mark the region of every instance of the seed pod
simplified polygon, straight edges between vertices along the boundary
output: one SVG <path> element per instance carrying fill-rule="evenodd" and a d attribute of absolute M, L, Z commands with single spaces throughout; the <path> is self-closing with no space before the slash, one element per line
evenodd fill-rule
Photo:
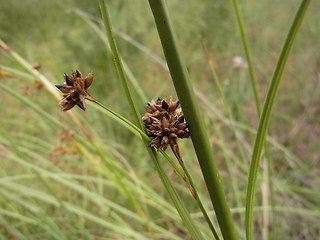
<path fill-rule="evenodd" d="M 65 82 L 61 85 L 56 85 L 57 88 L 63 93 L 64 93 L 63 98 L 60 102 L 61 108 L 61 110 L 66 111 L 72 108 L 76 105 L 80 107 L 83 110 L 87 109 L 86 108 L 86 104 L 84 100 L 87 99 L 92 101 L 96 101 L 93 98 L 88 95 L 87 90 L 90 86 L 92 84 L 93 78 L 93 72 L 90 72 L 86 78 L 84 78 L 81 72 L 77 70 L 74 73 L 72 70 L 72 77 L 69 77 L 65 72 L 64 75 Z"/>
<path fill-rule="evenodd" d="M 145 108 L 147 113 L 142 117 L 144 123 L 147 131 L 147 135 L 151 138 L 150 147 L 158 147 L 159 150 L 166 150 L 169 144 L 171 145 L 173 150 L 178 149 L 177 140 L 179 138 L 186 138 L 190 136 L 187 124 L 183 121 L 185 121 L 184 117 L 180 108 L 176 108 L 179 106 L 179 101 L 173 101 L 171 96 L 169 101 L 160 97 L 155 101 L 153 100 L 146 104 Z M 180 154 L 179 152 L 175 152 L 175 154 Z"/>

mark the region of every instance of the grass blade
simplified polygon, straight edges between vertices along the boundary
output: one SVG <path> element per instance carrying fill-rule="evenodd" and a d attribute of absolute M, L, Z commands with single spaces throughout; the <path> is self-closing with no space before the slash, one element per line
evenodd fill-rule
<path fill-rule="evenodd" d="M 262 158 L 262 151 L 266 136 L 268 127 L 270 122 L 271 115 L 278 89 L 284 69 L 298 31 L 304 18 L 306 12 L 311 0 L 304 0 L 301 4 L 288 34 L 281 53 L 273 75 L 261 116 L 254 146 L 249 175 L 248 184 L 246 206 L 246 232 L 247 240 L 253 239 L 253 212 L 254 198 L 258 172 L 261 156 Z"/>

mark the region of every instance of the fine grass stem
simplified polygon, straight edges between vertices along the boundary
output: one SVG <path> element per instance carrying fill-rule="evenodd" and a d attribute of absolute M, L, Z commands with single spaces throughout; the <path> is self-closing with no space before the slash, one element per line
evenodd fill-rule
<path fill-rule="evenodd" d="M 257 85 L 257 81 L 254 72 L 253 64 L 250 52 L 249 44 L 248 43 L 247 36 L 245 33 L 245 29 L 241 13 L 239 6 L 238 0 L 232 0 L 240 33 L 243 46 L 248 64 L 250 79 L 253 93 L 256 105 L 258 115 L 259 119 L 261 114 L 261 109 L 260 98 Z M 264 168 L 263 169 L 263 189 L 262 193 L 263 205 L 268 205 L 268 191 L 270 191 L 272 209 L 274 209 L 274 203 L 275 205 L 272 181 L 270 181 L 272 174 L 272 170 L 270 161 L 268 161 L 269 157 L 268 158 L 269 154 L 268 149 L 266 143 L 264 147 L 265 151 L 265 158 L 263 161 Z M 269 219 L 269 213 L 265 210 L 263 213 L 263 220 L 264 218 L 263 225 L 264 223 L 263 232 L 263 239 L 266 240 L 268 239 Z"/>
<path fill-rule="evenodd" d="M 273 108 L 275 102 L 275 98 L 277 94 L 279 85 L 282 78 L 282 75 L 290 53 L 295 39 L 309 5 L 310 5 L 311 0 L 303 0 L 296 15 L 288 34 L 283 47 L 273 75 L 264 105 L 259 123 L 258 131 L 256 136 L 250 168 L 248 183 L 246 205 L 246 234 L 247 240 L 253 240 L 253 214 L 254 198 L 256 186 L 258 171 L 262 154 L 263 147 L 265 140 Z"/>
<path fill-rule="evenodd" d="M 232 115 L 231 110 L 227 101 L 221 85 L 217 74 L 214 66 L 213 61 L 208 51 L 204 45 L 203 46 L 204 52 L 205 52 L 210 69 L 215 82 L 218 89 L 218 91 L 222 100 L 227 113 L 227 116 L 230 122 L 231 128 L 235 137 L 239 153 L 244 165 L 246 165 L 247 161 L 247 160 L 243 147 L 239 138 L 239 135 L 234 123 L 234 119 Z"/>
<path fill-rule="evenodd" d="M 260 116 L 261 112 L 260 99 L 257 87 L 257 81 L 254 72 L 253 65 L 251 57 L 250 50 L 245 32 L 245 28 L 243 22 L 241 12 L 239 8 L 238 0 L 232 0 L 236 15 L 238 26 L 240 31 L 241 37 L 242 42 L 246 57 L 248 64 L 250 79 L 253 93 L 257 110 L 258 116 Z"/>
<path fill-rule="evenodd" d="M 212 222 L 209 217 L 203 205 L 197 190 L 192 178 L 184 163 L 184 162 L 178 154 L 171 148 L 175 156 L 183 170 L 185 174 L 185 175 L 183 178 L 187 185 L 190 185 L 191 189 L 190 190 L 193 196 L 196 200 L 203 215 L 210 229 L 216 240 L 219 240 L 219 237 L 214 227 Z"/>

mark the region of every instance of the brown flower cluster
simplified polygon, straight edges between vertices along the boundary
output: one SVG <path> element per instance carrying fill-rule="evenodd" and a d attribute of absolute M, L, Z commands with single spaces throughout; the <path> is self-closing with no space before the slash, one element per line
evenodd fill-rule
<path fill-rule="evenodd" d="M 63 93 L 64 93 L 63 98 L 60 102 L 61 108 L 62 111 L 66 111 L 72 108 L 76 105 L 78 106 L 83 110 L 87 109 L 86 108 L 86 104 L 84 100 L 87 99 L 93 101 L 94 101 L 94 99 L 88 95 L 87 90 L 90 86 L 93 80 L 93 72 L 91 72 L 84 78 L 81 72 L 77 70 L 74 72 L 72 72 L 72 77 L 70 77 L 66 74 L 64 74 L 64 76 L 65 82 L 61 85 L 56 85 L 57 88 Z"/>
<path fill-rule="evenodd" d="M 146 105 L 145 108 L 147 113 L 142 117 L 144 123 L 147 130 L 147 135 L 151 138 L 150 147 L 156 147 L 164 151 L 167 149 L 168 145 L 172 146 L 175 153 L 179 155 L 177 141 L 178 138 L 188 138 L 190 135 L 187 123 L 185 123 L 184 117 L 182 114 L 181 108 L 178 108 L 179 104 L 179 101 L 173 101 L 171 96 L 168 102 L 165 99 L 159 98 L 155 101 L 153 100 Z"/>

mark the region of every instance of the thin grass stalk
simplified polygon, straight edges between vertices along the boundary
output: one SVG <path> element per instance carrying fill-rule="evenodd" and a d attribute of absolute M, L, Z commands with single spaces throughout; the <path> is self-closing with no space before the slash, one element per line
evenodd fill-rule
<path fill-rule="evenodd" d="M 239 8 L 238 0 L 232 0 L 236 15 L 237 21 L 239 28 L 242 42 L 246 57 L 248 64 L 249 73 L 250 77 L 251 84 L 257 110 L 258 116 L 259 117 L 261 113 L 260 99 L 259 94 L 257 88 L 257 81 L 254 72 L 253 65 L 250 52 L 250 49 L 248 45 L 247 37 L 245 33 L 245 29 L 242 18 L 241 12 Z"/>
<path fill-rule="evenodd" d="M 257 89 L 257 81 L 255 75 L 248 42 L 247 37 L 245 33 L 245 29 L 241 13 L 239 6 L 238 0 L 232 0 L 235 11 L 238 24 L 245 53 L 248 64 L 250 79 L 253 93 L 255 101 L 258 114 L 259 118 L 261 114 L 261 109 L 260 98 L 259 93 Z M 270 194 L 272 209 L 274 209 L 275 205 L 273 190 L 272 181 L 270 181 L 272 175 L 270 165 L 270 161 L 268 161 L 268 152 L 266 144 L 264 145 L 265 153 L 264 166 L 269 165 L 263 168 L 263 181 L 264 187 L 262 193 L 262 200 L 263 198 L 262 204 L 267 205 L 269 204 L 268 195 L 268 191 L 272 192 Z M 266 240 L 268 239 L 269 223 L 269 213 L 266 209 L 263 213 L 263 239 Z"/>
<path fill-rule="evenodd" d="M 232 190 L 234 193 L 234 198 L 236 206 L 237 207 L 242 207 L 244 204 L 241 197 L 241 192 L 239 187 L 238 170 L 238 165 L 242 166 L 242 164 L 237 162 L 237 158 L 236 156 L 226 144 L 225 136 L 223 135 L 221 131 L 218 127 L 217 124 L 214 124 L 214 130 L 219 140 L 219 146 L 223 154 L 224 162 L 226 166 L 228 172 L 230 176 L 231 186 L 232 184 Z M 240 215 L 241 222 L 244 222 L 244 215 Z"/>
<path fill-rule="evenodd" d="M 269 189 L 269 173 L 268 162 L 266 158 L 262 159 L 262 169 L 263 167 L 262 178 L 261 188 L 262 196 L 262 206 L 268 206 L 269 204 L 269 193 L 268 195 Z M 263 219 L 262 232 L 262 240 L 268 240 L 269 238 L 269 222 L 270 220 L 269 215 L 269 211 L 264 209 L 262 219 Z M 274 207 L 272 204 L 272 209 L 273 211 Z"/>
<path fill-rule="evenodd" d="M 140 127 L 140 129 L 144 129 L 144 125 L 141 119 L 138 109 L 132 96 L 131 90 L 130 90 L 126 74 L 125 73 L 120 54 L 119 53 L 115 40 L 113 33 L 111 24 L 108 13 L 107 6 L 104 0 L 99 0 L 99 5 L 104 24 L 106 32 L 106 33 L 113 57 L 113 58 L 119 78 L 121 84 L 131 111 L 134 117 L 135 121 Z"/>
<path fill-rule="evenodd" d="M 173 28 L 166 5 L 165 0 L 149 0 L 149 3 L 154 16 L 160 38 L 173 82 L 186 119 L 190 127 L 191 137 L 198 159 L 211 199 L 223 237 L 229 240 L 237 239 L 237 236 L 234 224 L 222 185 L 218 170 L 214 158 L 211 146 L 203 120 L 200 114 L 198 102 L 188 77 L 187 71 L 178 48 L 176 37 Z"/>
<path fill-rule="evenodd" d="M 219 93 L 222 100 L 227 113 L 227 116 L 230 122 L 231 128 L 236 140 L 237 146 L 239 153 L 244 165 L 246 165 L 247 161 L 247 160 L 243 147 L 239 138 L 237 129 L 236 128 L 234 123 L 234 119 L 232 115 L 231 110 L 227 101 L 221 85 L 217 74 L 214 66 L 213 61 L 208 51 L 204 45 L 203 46 L 209 65 L 210 69 Z"/>
<path fill-rule="evenodd" d="M 185 174 L 185 175 L 183 178 L 186 183 L 190 185 L 192 189 L 189 191 L 191 191 L 193 196 L 197 202 L 202 213 L 212 233 L 216 240 L 218 240 L 220 239 L 215 229 L 213 224 L 208 215 L 203 205 L 199 195 L 196 187 L 191 176 L 184 163 L 184 162 L 178 154 L 171 148 L 175 156 L 183 170 Z"/>
<path fill-rule="evenodd" d="M 287 36 L 278 61 L 275 69 L 267 95 L 260 120 L 257 135 L 255 141 L 251 162 L 248 183 L 246 206 L 246 234 L 247 240 L 253 240 L 253 212 L 254 200 L 257 178 L 260 161 L 268 127 L 270 122 L 271 115 L 275 101 L 275 98 L 277 94 L 279 85 L 282 78 L 282 75 L 294 42 L 303 20 L 306 12 L 312 0 L 303 0 L 296 15 L 291 27 Z"/>
<path fill-rule="evenodd" d="M 268 176 L 265 178 L 269 180 L 268 184 L 270 196 L 271 214 L 271 215 L 269 219 L 270 224 L 269 227 L 271 227 L 270 235 L 269 233 L 267 234 L 271 236 L 270 237 L 270 239 L 275 239 L 276 233 L 274 230 L 274 227 L 271 226 L 277 226 L 277 218 L 275 217 L 274 216 L 276 212 L 276 205 L 275 190 L 273 181 L 272 177 L 273 175 L 273 171 L 274 167 L 273 166 L 273 162 L 269 160 L 268 154 L 269 152 L 267 147 L 268 145 L 266 140 L 265 145 L 265 160 L 267 163 L 267 170 Z M 268 206 L 266 203 L 265 206 Z M 266 211 L 268 210 L 263 210 Z"/>
<path fill-rule="evenodd" d="M 141 130 L 144 130 L 144 125 L 142 121 L 141 116 L 137 108 L 131 93 L 124 69 L 122 63 L 120 56 L 114 37 L 110 20 L 106 3 L 104 0 L 99 0 L 99 5 L 105 28 L 109 44 L 111 49 L 118 74 L 128 102 L 132 113 Z M 145 145 L 152 160 L 160 177 L 174 204 L 181 218 L 185 224 L 187 229 L 191 236 L 195 239 L 203 239 L 202 235 L 193 222 L 189 214 L 182 201 L 173 187 L 168 177 L 159 163 L 157 156 L 154 150 L 148 147 L 148 141 L 144 140 Z"/>

